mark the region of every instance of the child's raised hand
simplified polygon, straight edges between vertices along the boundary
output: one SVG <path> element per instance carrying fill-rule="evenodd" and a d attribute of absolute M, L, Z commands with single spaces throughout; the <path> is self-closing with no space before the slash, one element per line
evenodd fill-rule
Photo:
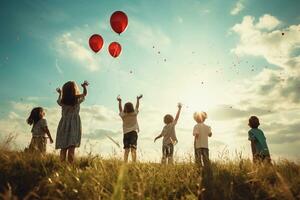
<path fill-rule="evenodd" d="M 137 95 L 137 99 L 140 99 L 144 96 L 142 94 L 138 96 Z"/>
<path fill-rule="evenodd" d="M 117 101 L 119 101 L 120 103 L 121 99 L 120 95 L 119 94 L 117 97 Z"/>
<path fill-rule="evenodd" d="M 81 85 L 83 87 L 85 87 L 89 85 L 88 81 L 85 80 Z"/>
<path fill-rule="evenodd" d="M 60 88 L 56 88 L 56 90 L 60 95 L 61 93 L 61 89 Z"/>
<path fill-rule="evenodd" d="M 182 107 L 182 103 L 178 103 L 178 108 L 181 109 Z"/>

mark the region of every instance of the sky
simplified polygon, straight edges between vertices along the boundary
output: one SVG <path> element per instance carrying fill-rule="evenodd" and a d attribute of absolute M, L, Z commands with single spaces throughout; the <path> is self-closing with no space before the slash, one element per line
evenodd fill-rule
<path fill-rule="evenodd" d="M 122 128 L 121 120 L 118 116 L 117 95 L 121 95 L 123 102 L 130 101 L 134 103 L 137 95 L 143 94 L 138 119 L 141 129 L 138 140 L 139 160 L 159 161 L 161 157 L 161 141 L 153 142 L 164 126 L 163 119 L 165 114 L 176 114 L 178 101 L 184 104 L 176 130 L 179 142 L 175 147 L 176 160 L 189 160 L 193 155 L 193 141 L 192 130 L 195 123 L 193 116 L 194 111 L 206 111 L 208 115 L 206 123 L 212 127 L 213 137 L 208 139 L 211 159 L 235 158 L 241 155 L 246 158 L 251 156 L 248 138 L 248 118 L 252 115 L 258 116 L 261 122 L 260 128 L 265 132 L 271 155 L 275 159 L 300 159 L 298 151 L 300 143 L 300 18 L 300 2 L 296 0 L 283 1 L 279 0 L 262 1 L 258 0 L 174 0 L 150 1 L 146 0 L 84 1 L 40 1 L 36 0 L 8 1 L 2 0 L 0 10 L 0 25 L 1 29 L 0 46 L 0 141 L 4 142 L 10 133 L 16 137 L 12 148 L 21 150 L 28 146 L 31 137 L 30 128 L 25 121 L 34 106 L 44 106 L 50 131 L 54 138 L 60 117 L 60 107 L 56 104 L 57 94 L 54 90 L 70 80 L 76 81 L 79 85 L 85 80 L 89 81 L 88 96 L 82 105 L 80 114 L 83 128 L 82 143 L 78 151 L 80 155 L 90 153 L 106 157 L 113 156 L 122 156 L 122 149 L 113 143 L 107 136 L 111 137 L 122 146 Z M 109 21 L 111 14 L 119 9 L 127 14 L 129 21 L 126 31 L 119 36 L 111 29 Z M 104 37 L 104 46 L 96 55 L 89 47 L 88 38 L 95 33 Z M 121 55 L 117 58 L 110 57 L 107 46 L 114 40 L 122 45 Z M 48 144 L 48 152 L 55 152 L 54 145 Z"/>

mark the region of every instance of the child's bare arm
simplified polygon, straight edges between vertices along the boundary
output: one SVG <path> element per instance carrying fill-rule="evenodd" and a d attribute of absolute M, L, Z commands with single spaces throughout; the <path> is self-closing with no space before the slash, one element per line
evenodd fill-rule
<path fill-rule="evenodd" d="M 212 136 L 212 132 L 210 127 L 210 131 L 208 135 L 210 138 Z"/>
<path fill-rule="evenodd" d="M 154 142 L 158 139 L 162 137 L 162 134 L 158 135 L 154 140 Z"/>
<path fill-rule="evenodd" d="M 175 118 L 175 122 L 177 122 L 179 118 L 182 106 L 182 104 L 180 103 L 178 103 L 178 110 Z"/>
<path fill-rule="evenodd" d="M 255 141 L 253 140 L 251 140 L 251 145 L 252 155 L 255 155 L 256 153 Z"/>
<path fill-rule="evenodd" d="M 87 86 L 90 84 L 86 81 L 83 81 L 85 82 L 80 85 L 83 87 L 83 92 L 82 96 L 85 97 L 87 94 Z"/>
<path fill-rule="evenodd" d="M 144 96 L 142 95 L 138 96 L 137 97 L 136 108 L 134 109 L 138 110 L 139 108 L 139 100 Z"/>
<path fill-rule="evenodd" d="M 53 140 L 49 130 L 47 126 L 43 128 L 44 131 L 49 138 L 51 144 L 52 142 L 53 144 Z"/>
<path fill-rule="evenodd" d="M 58 104 L 61 105 L 61 93 L 62 93 L 60 88 L 57 88 L 56 90 L 59 95 L 57 101 Z"/>
<path fill-rule="evenodd" d="M 117 98 L 119 110 L 120 114 L 122 111 L 122 100 L 119 94 Z"/>

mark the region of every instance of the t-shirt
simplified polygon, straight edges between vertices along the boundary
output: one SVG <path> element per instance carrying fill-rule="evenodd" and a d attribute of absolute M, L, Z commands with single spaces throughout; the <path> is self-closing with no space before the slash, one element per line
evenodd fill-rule
<path fill-rule="evenodd" d="M 193 136 L 194 136 L 198 135 L 197 139 L 195 136 L 195 143 L 194 141 L 195 148 L 208 148 L 208 137 L 210 137 L 212 135 L 211 128 L 203 123 L 199 123 L 195 125 L 193 131 Z"/>
<path fill-rule="evenodd" d="M 166 125 L 165 125 L 161 133 L 161 134 L 163 137 L 163 145 L 172 144 L 173 144 L 178 141 L 176 135 L 175 129 L 176 121 L 174 121 L 170 123 Z"/>
<path fill-rule="evenodd" d="M 47 127 L 47 123 L 46 119 L 40 119 L 37 123 L 33 125 L 31 132 L 32 132 L 32 136 L 45 136 L 45 133 L 44 128 Z"/>
<path fill-rule="evenodd" d="M 136 131 L 139 132 L 139 126 L 137 120 L 138 110 L 133 111 L 135 112 L 129 113 L 125 113 L 123 112 L 119 113 L 120 117 L 122 118 L 123 124 L 123 132 L 124 134 L 128 133 L 132 131 Z"/>
<path fill-rule="evenodd" d="M 269 155 L 269 151 L 263 131 L 257 128 L 253 128 L 248 131 L 248 139 L 255 142 L 255 147 L 256 153 L 264 155 Z"/>

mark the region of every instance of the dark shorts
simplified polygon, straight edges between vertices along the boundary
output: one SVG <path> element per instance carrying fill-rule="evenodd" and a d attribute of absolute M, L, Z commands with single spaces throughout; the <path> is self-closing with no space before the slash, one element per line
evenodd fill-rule
<path fill-rule="evenodd" d="M 138 136 L 136 131 L 130 131 L 132 132 L 125 133 L 123 137 L 124 150 L 125 149 L 133 148 L 136 149 L 137 147 L 137 142 Z"/>
<path fill-rule="evenodd" d="M 208 167 L 210 165 L 209 156 L 209 149 L 207 148 L 196 148 L 195 151 L 195 160 L 196 164 L 200 165 L 201 166 Z"/>
<path fill-rule="evenodd" d="M 168 145 L 163 145 L 162 148 L 163 157 L 165 158 L 168 157 L 173 157 L 174 149 L 174 145 L 172 144 L 166 144 Z"/>

